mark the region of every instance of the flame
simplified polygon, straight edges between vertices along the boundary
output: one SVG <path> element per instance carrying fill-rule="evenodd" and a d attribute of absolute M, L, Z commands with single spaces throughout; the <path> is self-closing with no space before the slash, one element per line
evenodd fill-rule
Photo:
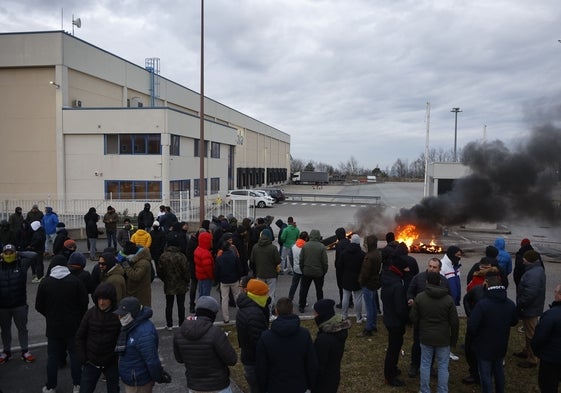
<path fill-rule="evenodd" d="M 435 243 L 434 239 L 431 240 L 429 244 L 425 244 L 419 241 L 420 234 L 417 230 L 416 225 L 408 224 L 404 226 L 399 226 L 396 230 L 396 241 L 400 243 L 405 243 L 409 249 L 410 252 L 419 253 L 441 253 L 443 249 Z"/>

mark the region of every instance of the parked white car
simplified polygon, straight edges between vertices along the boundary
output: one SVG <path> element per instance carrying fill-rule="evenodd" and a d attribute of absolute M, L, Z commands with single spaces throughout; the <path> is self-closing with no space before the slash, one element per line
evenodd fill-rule
<path fill-rule="evenodd" d="M 276 202 L 274 198 L 270 196 L 268 192 L 265 190 L 257 189 L 253 189 L 249 191 L 252 191 L 265 197 L 270 199 L 274 205 L 275 201 Z"/>
<path fill-rule="evenodd" d="M 255 206 L 260 208 L 269 207 L 273 205 L 273 200 L 269 197 L 264 196 L 252 190 L 230 190 L 226 196 L 226 202 L 229 203 L 234 200 L 238 200 L 249 201 L 251 206 Z"/>

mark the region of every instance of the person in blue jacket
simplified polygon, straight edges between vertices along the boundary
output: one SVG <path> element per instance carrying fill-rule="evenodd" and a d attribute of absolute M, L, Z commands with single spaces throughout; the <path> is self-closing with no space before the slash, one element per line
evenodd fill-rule
<path fill-rule="evenodd" d="M 154 325 L 150 320 L 153 314 L 152 308 L 146 306 L 142 306 L 136 297 L 124 297 L 115 312 L 118 316 L 122 327 L 115 350 L 120 355 L 119 368 L 119 375 L 126 387 L 125 391 L 140 391 L 150 393 L 155 382 L 163 383 L 169 381 L 169 375 L 163 369 L 158 354 L 158 334 Z"/>
<path fill-rule="evenodd" d="M 505 250 L 506 244 L 504 237 L 500 237 L 495 240 L 494 245 L 499 251 L 497 257 L 497 261 L 499 265 L 503 270 L 507 276 L 511 274 L 513 269 L 512 264 L 512 258 L 510 254 Z"/>

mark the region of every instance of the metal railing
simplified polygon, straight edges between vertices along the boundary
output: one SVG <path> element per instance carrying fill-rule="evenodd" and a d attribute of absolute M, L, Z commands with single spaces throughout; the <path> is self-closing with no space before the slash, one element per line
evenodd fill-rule
<path fill-rule="evenodd" d="M 285 195 L 288 199 L 288 201 L 317 202 L 330 203 L 337 203 L 342 204 L 347 203 L 374 204 L 379 204 L 381 200 L 381 196 L 339 195 L 341 194 L 320 194 L 298 193 L 285 193 Z"/>

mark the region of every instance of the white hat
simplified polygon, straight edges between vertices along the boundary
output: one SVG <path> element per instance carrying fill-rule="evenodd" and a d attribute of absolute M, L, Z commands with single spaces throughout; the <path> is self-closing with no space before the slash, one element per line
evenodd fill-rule
<path fill-rule="evenodd" d="M 37 231 L 41 226 L 41 223 L 38 221 L 33 221 L 31 224 L 31 229 L 32 227 L 33 231 Z"/>
<path fill-rule="evenodd" d="M 159 227 L 160 225 L 159 221 L 154 221 L 152 225 L 154 227 Z"/>

